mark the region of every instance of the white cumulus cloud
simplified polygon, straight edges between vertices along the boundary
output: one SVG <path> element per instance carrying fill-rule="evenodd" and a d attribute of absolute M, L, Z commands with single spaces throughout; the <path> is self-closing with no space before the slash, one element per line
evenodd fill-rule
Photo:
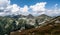
<path fill-rule="evenodd" d="M 0 0 L 0 10 L 5 8 L 10 4 L 10 0 Z"/>
<path fill-rule="evenodd" d="M 22 8 L 19 9 L 23 12 L 28 12 L 29 9 L 27 5 L 26 5 Z"/>
<path fill-rule="evenodd" d="M 32 13 L 30 14 L 36 15 L 40 15 L 45 13 L 46 8 L 45 7 L 47 3 L 48 2 L 41 2 L 39 3 L 34 4 L 36 5 L 31 5 L 30 8 L 32 11 Z"/>
<path fill-rule="evenodd" d="M 49 9 L 45 8 L 47 3 L 48 2 L 41 2 L 37 3 L 34 5 L 29 5 L 31 6 L 25 5 L 22 7 L 21 7 L 16 4 L 12 4 L 11 6 L 10 2 L 11 4 L 10 0 L 0 0 L 0 16 L 13 15 L 13 14 L 16 15 L 23 14 L 21 15 L 26 15 L 31 14 L 36 16 L 37 15 L 46 14 L 50 16 L 56 16 L 60 15 L 60 8 L 57 8 L 58 4 L 55 4 L 53 7 L 53 9 Z"/>
<path fill-rule="evenodd" d="M 41 3 L 37 3 L 34 5 L 30 6 L 30 8 L 34 11 L 45 11 L 45 5 L 48 3 L 44 2 L 39 2 Z"/>

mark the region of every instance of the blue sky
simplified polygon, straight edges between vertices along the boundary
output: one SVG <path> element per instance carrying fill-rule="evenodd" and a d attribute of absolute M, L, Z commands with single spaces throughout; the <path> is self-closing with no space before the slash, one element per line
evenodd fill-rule
<path fill-rule="evenodd" d="M 0 16 L 13 15 L 13 14 L 16 15 L 21 15 L 19 14 L 26 15 L 31 14 L 35 16 L 38 15 L 45 14 L 51 16 L 59 16 L 60 14 L 60 0 L 0 0 Z"/>
<path fill-rule="evenodd" d="M 29 5 L 27 6 L 33 5 L 40 2 L 47 2 L 46 7 L 46 8 L 50 8 L 54 6 L 56 4 L 58 4 L 58 7 L 60 7 L 60 0 L 11 0 L 11 4 L 16 4 L 22 7 L 25 5 Z"/>

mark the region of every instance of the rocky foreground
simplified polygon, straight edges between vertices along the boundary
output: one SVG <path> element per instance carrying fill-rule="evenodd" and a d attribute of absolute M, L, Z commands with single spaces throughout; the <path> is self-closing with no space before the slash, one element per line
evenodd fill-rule
<path fill-rule="evenodd" d="M 11 31 L 10 35 L 60 35 L 60 16 L 59 16 L 57 17 L 56 17 L 48 21 L 47 21 L 44 23 L 45 25 L 38 26 L 37 28 L 34 28 L 26 30 L 18 31 L 20 30 L 12 32 Z"/>

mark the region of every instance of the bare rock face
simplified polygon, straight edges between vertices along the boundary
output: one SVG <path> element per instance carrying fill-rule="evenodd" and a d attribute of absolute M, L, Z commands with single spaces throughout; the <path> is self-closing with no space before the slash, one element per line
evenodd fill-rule
<path fill-rule="evenodd" d="M 44 23 L 42 22 L 48 21 L 53 18 L 44 14 L 43 14 L 39 16 L 38 15 L 37 19 L 39 23 Z"/>
<path fill-rule="evenodd" d="M 34 18 L 34 16 L 30 14 L 26 17 L 29 18 Z"/>

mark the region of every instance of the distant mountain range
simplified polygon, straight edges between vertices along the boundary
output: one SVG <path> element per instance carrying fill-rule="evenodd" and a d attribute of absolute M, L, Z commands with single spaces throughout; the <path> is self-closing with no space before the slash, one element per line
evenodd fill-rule
<path fill-rule="evenodd" d="M 0 31 L 1 33 L 0 33 L 1 35 L 5 33 L 7 33 L 7 34 L 10 33 L 11 31 L 16 31 L 16 30 L 25 30 L 26 29 L 36 28 L 38 26 L 44 25 L 45 22 L 47 21 L 48 23 L 50 20 L 52 21 L 57 18 L 55 18 L 53 19 L 53 17 L 50 16 L 48 16 L 44 14 L 38 16 L 34 16 L 30 14 L 26 16 L 25 15 L 12 15 L 13 16 L 9 15 L 9 16 L 5 16 L 3 17 L 3 16 L 0 16 Z M 4 32 L 4 33 L 1 32 Z M 23 19 L 23 18 L 25 18 Z M 39 25 L 39 24 L 41 24 Z M 52 19 L 52 20 L 51 20 Z"/>
<path fill-rule="evenodd" d="M 21 17 L 26 18 L 36 18 L 36 16 L 31 15 L 33 14 L 25 15 L 23 15 L 19 14 L 21 15 L 9 15 L 4 17 L 8 17 L 17 18 L 23 18 Z M 43 14 L 38 16 L 37 15 L 37 18 L 42 17 L 46 17 L 51 18 L 53 17 Z"/>

